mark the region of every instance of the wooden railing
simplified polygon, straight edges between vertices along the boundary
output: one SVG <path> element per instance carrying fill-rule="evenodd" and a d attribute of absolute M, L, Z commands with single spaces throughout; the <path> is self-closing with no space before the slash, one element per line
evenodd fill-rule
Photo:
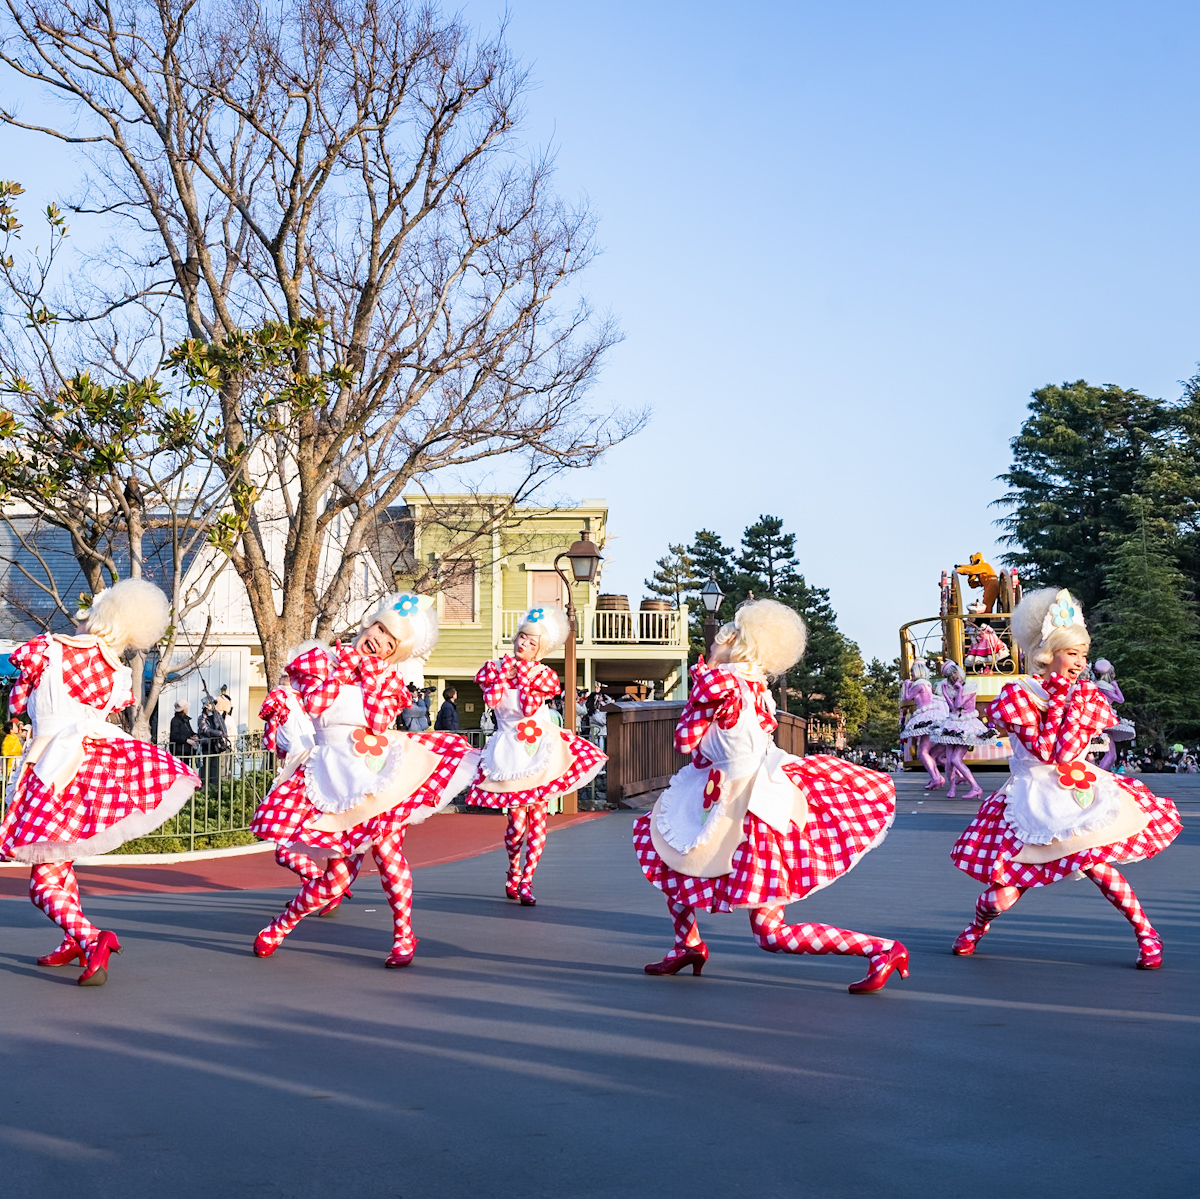
<path fill-rule="evenodd" d="M 580 645 L 589 646 L 612 645 L 649 645 L 680 649 L 688 646 L 688 617 L 687 604 L 680 610 L 658 611 L 601 610 L 587 608 L 579 609 Z M 520 620 L 526 611 L 522 610 L 502 610 L 500 625 L 502 642 L 509 642 L 514 636 Z"/>
<path fill-rule="evenodd" d="M 610 710 L 607 716 L 607 795 L 609 802 L 661 789 L 689 759 L 674 750 L 674 731 L 684 707 L 682 702 L 661 702 L 622 704 Z M 802 757 L 805 752 L 805 721 L 800 717 L 786 713 L 777 713 L 779 726 L 775 734 L 776 743 L 787 753 Z"/>

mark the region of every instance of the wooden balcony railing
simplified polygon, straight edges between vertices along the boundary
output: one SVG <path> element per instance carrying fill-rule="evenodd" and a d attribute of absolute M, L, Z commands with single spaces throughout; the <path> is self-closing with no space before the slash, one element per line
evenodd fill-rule
<path fill-rule="evenodd" d="M 674 731 L 685 704 L 679 702 L 662 701 L 649 703 L 622 704 L 610 710 L 607 716 L 607 797 L 610 802 L 663 788 L 688 759 L 674 750 Z M 805 752 L 805 721 L 801 717 L 786 713 L 776 713 L 779 724 L 775 734 L 776 744 L 787 753 L 802 757 Z"/>
<path fill-rule="evenodd" d="M 586 646 L 629 645 L 659 646 L 677 650 L 686 649 L 688 645 L 688 610 L 685 604 L 681 609 L 666 611 L 601 611 L 590 607 L 579 610 L 580 632 L 579 644 Z M 511 641 L 525 610 L 503 610 L 501 622 L 501 641 Z"/>

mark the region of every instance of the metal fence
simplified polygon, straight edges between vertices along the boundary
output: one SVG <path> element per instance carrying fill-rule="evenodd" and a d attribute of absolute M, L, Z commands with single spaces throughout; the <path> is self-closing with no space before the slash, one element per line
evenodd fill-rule
<path fill-rule="evenodd" d="M 120 852 L 180 852 L 254 843 L 255 837 L 249 832 L 250 820 L 273 783 L 277 767 L 275 754 L 262 748 L 260 736 L 254 734 L 238 736 L 230 752 L 182 757 L 201 776 L 202 783 L 182 810 L 152 833 L 127 843 Z M 19 758 L 0 758 L 0 776 L 4 780 L 0 800 L 0 815 L 9 803 L 9 788 L 20 762 Z M 603 772 L 578 792 L 580 802 L 589 805 L 604 803 L 605 776 Z M 467 730 L 463 732 L 474 748 L 482 748 L 488 735 L 478 730 Z M 585 737 L 603 749 L 606 737 L 598 731 Z M 555 803 L 550 809 L 557 812 L 562 805 Z"/>

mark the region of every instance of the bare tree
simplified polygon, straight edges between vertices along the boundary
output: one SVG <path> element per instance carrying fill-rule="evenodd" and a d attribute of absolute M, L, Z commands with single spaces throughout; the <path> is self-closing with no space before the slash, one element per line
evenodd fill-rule
<path fill-rule="evenodd" d="M 214 460 L 225 472 L 246 469 L 253 484 L 231 559 L 245 585 L 272 677 L 288 644 L 335 628 L 362 556 L 404 492 L 499 469 L 513 500 L 494 525 L 562 470 L 585 465 L 638 428 L 645 417 L 590 408 L 587 392 L 617 331 L 569 292 L 595 254 L 593 217 L 553 195 L 549 158 L 523 155 L 517 135 L 527 78 L 498 35 L 475 40 L 462 20 L 401 0 L 294 0 L 279 7 L 180 0 L 111 0 L 83 5 L 8 0 L 0 62 L 70 103 L 73 120 L 62 127 L 32 122 L 5 108 L 0 120 L 85 149 L 95 169 L 71 207 L 116 221 L 119 235 L 71 296 L 46 307 L 53 320 L 95 332 L 90 363 L 111 370 L 114 344 L 141 347 L 188 337 L 174 362 L 217 401 L 222 441 Z M 251 330 L 266 326 L 294 334 L 289 397 L 269 408 L 254 380 L 263 367 Z"/>

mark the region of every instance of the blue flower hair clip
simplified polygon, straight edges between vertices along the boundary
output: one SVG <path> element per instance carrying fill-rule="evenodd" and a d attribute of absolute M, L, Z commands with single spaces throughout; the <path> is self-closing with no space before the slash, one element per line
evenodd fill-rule
<path fill-rule="evenodd" d="M 530 610 L 525 620 L 530 623 L 536 623 L 544 619 L 545 614 L 543 608 L 540 607 Z"/>
<path fill-rule="evenodd" d="M 393 605 L 394 610 L 398 612 L 401 616 L 408 617 L 414 614 L 417 610 L 419 606 L 419 597 L 411 593 L 404 593 L 400 597 Z"/>

